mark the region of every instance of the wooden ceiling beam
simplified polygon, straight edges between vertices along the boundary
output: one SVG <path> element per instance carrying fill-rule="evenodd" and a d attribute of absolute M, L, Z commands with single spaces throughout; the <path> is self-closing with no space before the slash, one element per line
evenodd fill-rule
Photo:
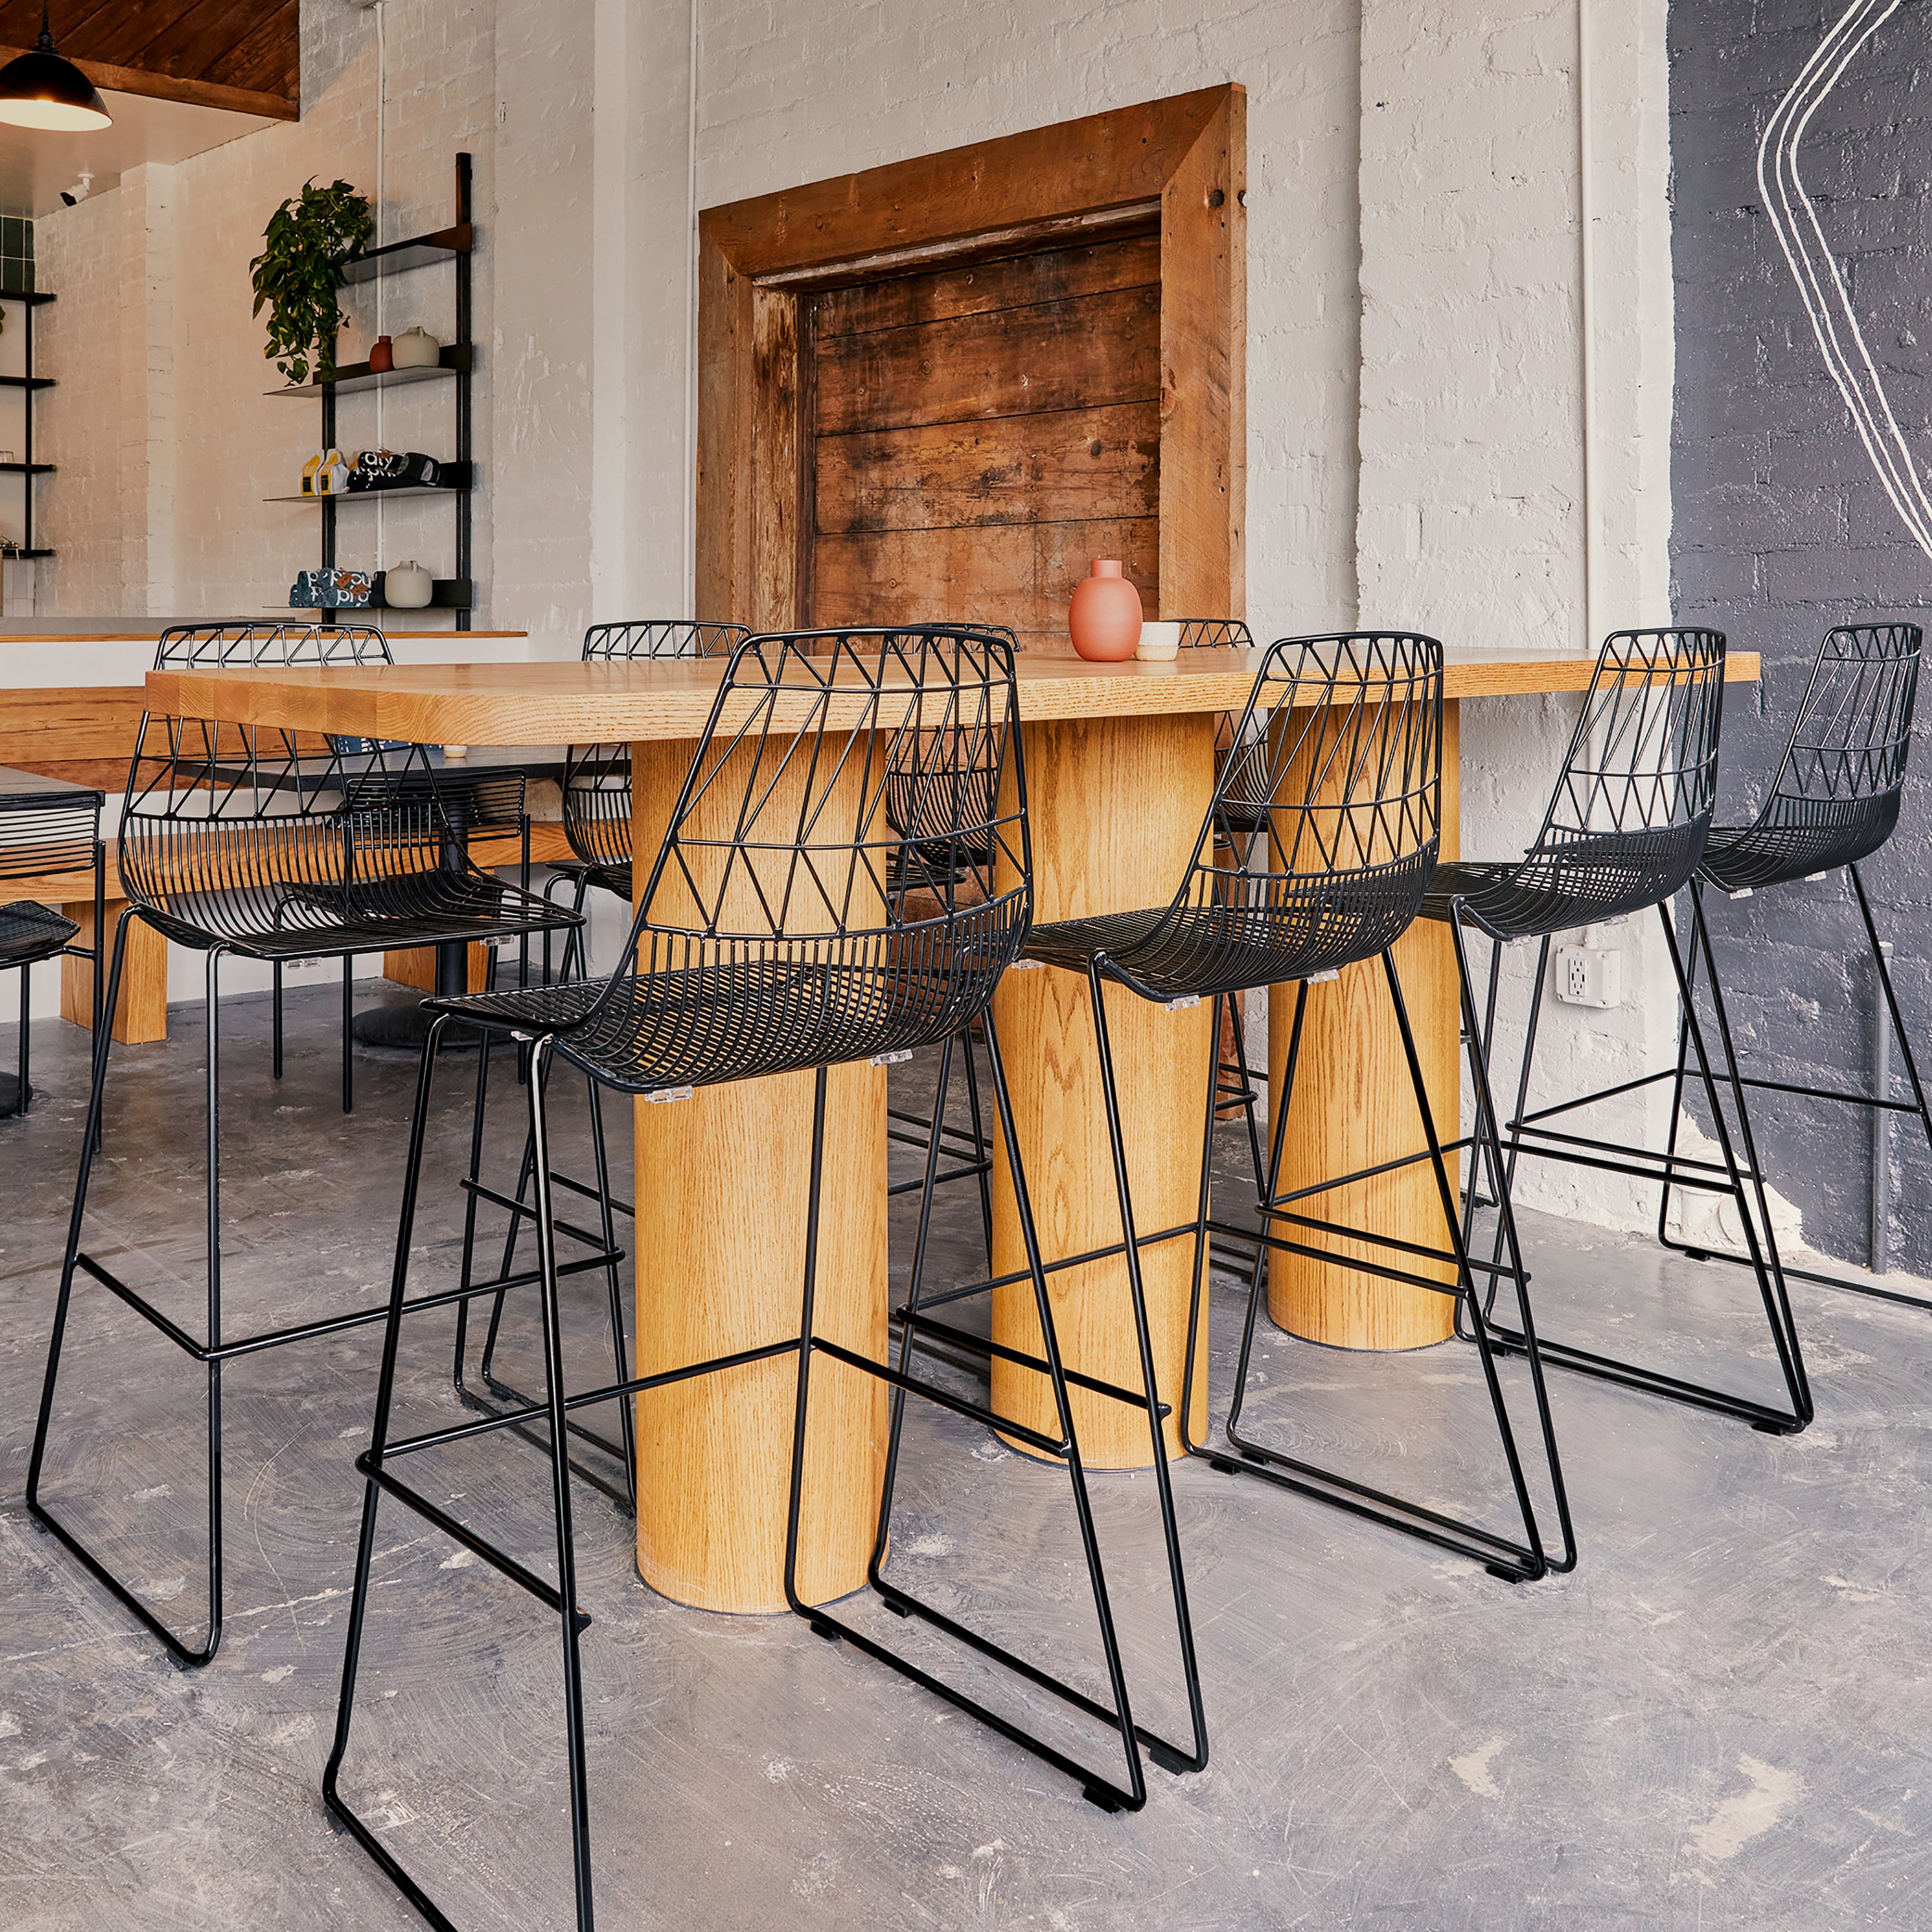
<path fill-rule="evenodd" d="M 75 58 L 73 62 L 100 89 L 288 121 L 299 119 L 299 100 L 274 93 Z M 28 46 L 0 43 L 0 66 L 31 50 Z"/>
<path fill-rule="evenodd" d="M 54 22 L 59 50 L 103 89 L 283 119 L 299 117 L 299 0 L 70 0 Z M 38 0 L 0 0 L 0 61 L 10 59 L 32 47 L 40 24 Z"/>

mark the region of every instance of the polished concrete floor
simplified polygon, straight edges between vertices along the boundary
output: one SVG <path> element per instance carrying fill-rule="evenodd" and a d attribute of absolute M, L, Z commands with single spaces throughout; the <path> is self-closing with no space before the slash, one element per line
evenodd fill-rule
<path fill-rule="evenodd" d="M 1562 1376 L 1553 1388 L 1582 1554 L 1574 1576 L 1524 1586 L 1299 1498 L 1189 1463 L 1175 1472 L 1214 1751 L 1204 1774 L 1150 1778 L 1143 1812 L 1105 1816 L 1060 1778 L 921 1691 L 788 1618 L 710 1616 L 662 1600 L 638 1582 L 608 1460 L 586 1449 L 578 1497 L 600 1924 L 607 1928 L 1826 1928 L 1932 1926 L 1932 1581 L 1927 1317 L 1798 1286 L 1819 1420 L 1791 1440 Z M 420 1922 L 322 1810 L 317 1786 L 332 1723 L 379 1330 L 244 1358 L 226 1376 L 228 1622 L 215 1663 L 183 1674 L 28 1516 L 20 1501 L 79 1139 L 85 1066 L 71 1029 L 39 1028 L 40 1100 L 0 1136 L 0 1925 L 16 1932 L 409 1928 Z M 560 1928 L 570 1922 L 556 1634 L 539 1606 L 400 1509 L 384 1510 L 351 1791 L 462 1928 Z M 364 1055 L 356 1114 L 338 1110 L 331 994 L 296 995 L 287 1077 L 269 1082 L 262 1001 L 225 1010 L 230 1332 L 366 1301 L 388 1275 L 411 1064 Z M 49 1460 L 49 1497 L 186 1630 L 203 1627 L 198 1371 L 98 1288 L 80 1293 Z M 921 1414 L 910 1428 L 895 1573 L 1098 1689 L 1100 1669 L 1063 1478 L 953 1418 Z M 1502 1513 L 1500 1466 L 1471 1353 L 1455 1344 L 1391 1360 L 1312 1350 L 1264 1330 L 1249 1416 L 1256 1430 L 1427 1501 Z M 121 1052 L 88 1245 L 189 1325 L 202 1318 L 200 1022 L 181 1010 L 171 1046 Z M 1602 1337 L 1771 1394 L 1771 1348 L 1742 1271 L 1660 1260 L 1648 1245 L 1542 1220 L 1530 1223 L 1544 1332 Z M 1150 1478 L 1097 1477 L 1096 1509 L 1142 1718 L 1174 1734 L 1183 1717 Z M 499 1436 L 444 1457 L 424 1486 L 543 1565 L 547 1467 L 537 1450 Z M 460 1219 L 449 1178 L 467 1129 L 468 1078 L 442 1089 L 415 1280 L 448 1280 Z M 454 1419 L 448 1316 L 418 1320 L 401 1358 L 407 1426 Z M 919 1654 L 1106 1764 L 1106 1740 L 927 1646 Z M 954 1188 L 942 1215 L 940 1266 L 963 1279 L 980 1259 L 971 1188 Z M 599 1298 L 590 1277 L 570 1289 L 572 1372 L 602 1372 Z M 1216 1281 L 1216 1406 L 1224 1403 L 1240 1298 Z M 506 1331 L 506 1372 L 530 1376 L 532 1328 L 520 1311 Z M 511 1159 L 518 1096 L 504 1072 L 493 1146 Z M 567 1141 L 581 1154 L 580 1103 L 560 1090 Z"/>

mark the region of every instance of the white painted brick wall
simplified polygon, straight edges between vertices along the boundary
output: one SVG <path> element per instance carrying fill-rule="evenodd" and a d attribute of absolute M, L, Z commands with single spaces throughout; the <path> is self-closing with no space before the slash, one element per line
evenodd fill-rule
<path fill-rule="evenodd" d="M 1061 0 L 916 10 L 872 0 L 700 0 L 695 184 L 700 206 L 1227 80 L 1249 90 L 1249 616 L 1267 634 L 1401 621 L 1457 640 L 1585 643 L 1575 0 L 1248 0 L 1206 10 L 1168 0 Z M 490 620 L 531 628 L 540 654 L 569 655 L 588 620 L 680 607 L 687 595 L 690 490 L 687 8 L 681 0 L 388 0 L 382 238 L 447 220 L 452 152 L 476 155 L 479 457 L 477 554 Z M 40 224 L 43 272 L 65 293 L 49 349 L 75 376 L 49 421 L 66 470 L 47 496 L 61 560 L 41 578 L 44 610 L 94 612 L 118 583 L 124 609 L 170 590 L 184 610 L 242 610 L 269 601 L 315 553 L 312 513 L 260 502 L 289 488 L 317 433 L 313 407 L 270 401 L 246 268 L 270 209 L 310 175 L 376 185 L 377 17 L 336 0 L 304 0 L 304 118 L 195 158 L 147 188 L 146 263 L 173 255 L 175 287 L 149 286 L 137 328 L 154 334 L 148 383 L 99 320 L 130 266 L 104 196 Z M 1670 329 L 1661 0 L 1638 0 L 1595 18 L 1599 568 L 1594 628 L 1665 618 Z M 1464 850 L 1507 854 L 1532 832 L 1568 728 L 1566 706 L 1525 703 L 1465 707 Z M 1666 1030 L 1654 944 L 1635 958 L 1634 1003 L 1608 1016 L 1546 1013 L 1552 1077 L 1618 1074 Z M 419 320 L 447 336 L 446 296 L 434 271 L 352 298 L 361 344 Z M 386 506 L 382 555 L 449 568 L 446 509 Z M 441 415 L 384 402 L 384 440 L 435 450 Z M 1593 1183 L 1543 1192 L 1575 1211 L 1629 1220 L 1632 1204 Z M 344 445 L 376 440 L 373 402 L 344 406 Z M 154 438 L 170 410 L 171 490 Z"/>

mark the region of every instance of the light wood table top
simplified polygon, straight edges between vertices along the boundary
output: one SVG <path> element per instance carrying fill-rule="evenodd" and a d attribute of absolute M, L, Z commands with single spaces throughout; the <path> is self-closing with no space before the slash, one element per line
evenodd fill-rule
<path fill-rule="evenodd" d="M 493 664 L 154 670 L 146 676 L 147 701 L 158 711 L 279 728 L 432 743 L 494 744 L 692 739 L 701 735 L 715 701 L 723 659 L 616 662 L 555 662 Z M 1245 704 L 1263 652 L 1203 649 L 1164 664 L 1094 664 L 1079 659 L 1023 654 L 1016 660 L 1022 716 L 1028 722 L 1228 711 Z M 1567 649 L 1449 647 L 1445 651 L 1445 696 L 1448 700 L 1580 691 L 1588 688 L 1595 660 Z M 1726 681 L 1756 682 L 1760 673 L 1757 654 L 1734 651 L 1726 658 Z"/>

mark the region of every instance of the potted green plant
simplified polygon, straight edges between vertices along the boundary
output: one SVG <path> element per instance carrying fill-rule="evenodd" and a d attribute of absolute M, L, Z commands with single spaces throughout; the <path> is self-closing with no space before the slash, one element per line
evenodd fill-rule
<path fill-rule="evenodd" d="M 298 196 L 286 200 L 271 218 L 264 232 L 265 250 L 250 262 L 256 316 L 268 308 L 268 338 L 264 352 L 292 384 L 334 378 L 335 335 L 347 320 L 338 304 L 344 264 L 366 244 L 374 230 L 370 202 L 343 179 L 319 188 L 311 178 Z"/>

